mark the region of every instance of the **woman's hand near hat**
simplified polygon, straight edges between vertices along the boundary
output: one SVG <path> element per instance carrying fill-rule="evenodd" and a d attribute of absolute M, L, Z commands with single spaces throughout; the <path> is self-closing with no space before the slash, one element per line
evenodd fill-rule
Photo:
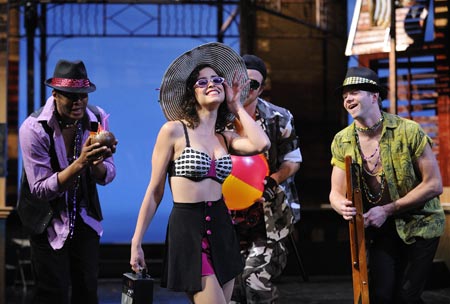
<path fill-rule="evenodd" d="M 250 83 L 250 79 L 243 83 L 242 84 L 243 74 L 237 75 L 237 72 L 235 72 L 233 78 L 231 86 L 225 80 L 224 85 L 226 96 L 226 101 L 229 109 L 234 115 L 239 116 L 238 113 L 239 110 L 243 109 L 243 106 L 241 102 L 241 95 L 244 88 Z"/>

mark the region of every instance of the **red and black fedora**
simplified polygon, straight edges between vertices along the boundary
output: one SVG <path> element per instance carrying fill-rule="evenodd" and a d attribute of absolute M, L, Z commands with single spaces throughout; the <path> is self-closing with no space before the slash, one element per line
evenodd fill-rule
<path fill-rule="evenodd" d="M 85 66 L 83 62 L 79 60 L 74 61 L 62 60 L 64 59 L 58 61 L 55 67 L 53 77 L 46 80 L 45 85 L 57 90 L 65 92 L 76 93 L 88 93 L 92 92 L 96 90 L 95 84 L 91 82 L 88 78 L 87 73 Z"/>

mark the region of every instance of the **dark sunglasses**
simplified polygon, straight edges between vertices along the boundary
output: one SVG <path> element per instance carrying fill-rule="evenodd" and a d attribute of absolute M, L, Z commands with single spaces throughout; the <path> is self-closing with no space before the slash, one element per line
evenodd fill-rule
<path fill-rule="evenodd" d="M 250 90 L 257 90 L 261 85 L 257 80 L 251 79 L 250 82 Z"/>
<path fill-rule="evenodd" d="M 59 91 L 57 91 L 57 93 L 72 101 L 83 100 L 87 98 L 88 96 L 88 94 L 86 93 L 74 93 Z"/>
<path fill-rule="evenodd" d="M 196 84 L 195 82 L 195 87 L 203 88 L 207 87 L 210 81 L 215 85 L 221 85 L 226 80 L 222 77 L 216 76 L 210 79 L 202 78 L 197 80 Z"/>

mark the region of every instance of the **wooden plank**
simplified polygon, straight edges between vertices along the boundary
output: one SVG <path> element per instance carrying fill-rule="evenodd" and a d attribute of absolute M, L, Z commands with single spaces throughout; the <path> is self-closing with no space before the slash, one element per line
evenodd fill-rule
<path fill-rule="evenodd" d="M 360 168 L 358 164 L 352 162 L 351 156 L 346 156 L 345 159 L 347 188 L 347 199 L 351 200 L 357 211 L 355 216 L 349 222 L 350 252 L 351 250 L 352 271 L 353 291 L 354 297 L 354 304 L 369 304 L 369 287 L 367 263 L 367 259 L 364 222 L 362 196 L 360 185 Z"/>

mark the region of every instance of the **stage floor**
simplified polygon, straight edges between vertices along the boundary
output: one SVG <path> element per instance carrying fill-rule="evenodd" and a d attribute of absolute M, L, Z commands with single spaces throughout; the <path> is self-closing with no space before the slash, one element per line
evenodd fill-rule
<path fill-rule="evenodd" d="M 283 304 L 347 304 L 353 302 L 352 293 L 352 285 L 351 278 L 347 276 L 310 276 L 308 282 L 304 282 L 299 276 L 283 276 L 276 282 L 281 295 L 278 303 Z M 120 304 L 121 300 L 121 279 L 99 279 L 99 292 L 100 304 Z M 159 282 L 155 278 L 154 299 L 153 303 L 158 304 L 188 304 L 189 302 L 183 293 L 176 293 L 168 291 L 159 287 Z M 450 287 L 445 288 L 427 289 L 424 293 L 423 298 L 426 304 L 450 304 Z M 21 285 L 7 288 L 6 304 L 28 304 L 29 292 L 23 293 Z"/>

